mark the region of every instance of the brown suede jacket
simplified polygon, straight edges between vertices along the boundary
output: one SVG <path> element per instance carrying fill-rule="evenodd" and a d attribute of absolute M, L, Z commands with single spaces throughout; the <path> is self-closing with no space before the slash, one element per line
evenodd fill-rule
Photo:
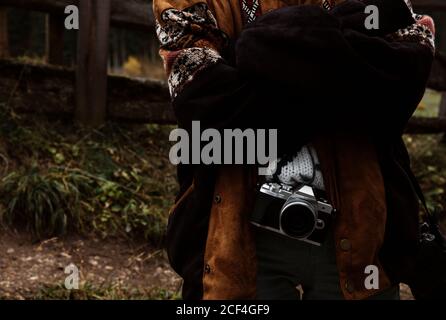
<path fill-rule="evenodd" d="M 382 249 L 386 241 L 394 241 L 386 233 L 398 219 L 405 219 L 404 232 L 397 235 L 403 240 L 413 244 L 417 239 L 418 201 L 411 185 L 409 161 L 402 142 L 398 141 L 397 151 L 383 156 L 372 141 L 367 138 L 359 136 L 338 135 L 329 137 L 322 137 L 313 142 L 319 156 L 329 198 L 338 212 L 335 225 L 335 237 L 337 261 L 342 291 L 346 299 L 366 299 L 389 287 L 400 278 L 391 277 L 388 271 L 404 265 L 408 253 L 387 269 L 383 262 Z M 185 279 L 185 298 L 200 299 L 253 299 L 256 294 L 256 257 L 252 231 L 248 218 L 251 212 L 258 178 L 255 169 L 238 166 L 225 166 L 216 169 L 215 179 L 210 179 L 204 174 L 180 174 L 182 190 L 172 211 L 169 229 L 171 239 L 180 235 L 179 226 L 172 225 L 176 219 L 181 219 L 198 206 L 206 218 L 196 222 L 197 227 L 189 230 L 190 243 L 176 250 L 187 251 L 191 247 L 198 248 L 188 256 L 185 252 L 180 260 L 171 256 L 173 266 Z M 236 38 L 245 25 L 263 14 L 275 9 L 290 5 L 314 4 L 329 8 L 338 0 L 206 0 L 154 0 L 154 10 L 157 23 L 157 32 L 162 46 L 161 52 L 169 78 L 169 84 L 173 100 L 188 82 L 193 81 L 194 75 L 215 63 L 220 58 L 228 39 Z M 370 265 L 379 267 L 380 283 L 379 290 L 369 290 L 365 288 L 365 268 Z M 401 208 L 397 216 L 388 219 L 388 206 L 394 196 L 398 199 L 399 203 L 391 203 L 392 208 Z M 398 248 L 387 251 L 388 260 L 396 260 Z M 393 179 L 385 185 L 384 172 L 392 172 Z M 198 233 L 199 228 L 207 228 L 207 233 L 203 236 Z M 175 243 L 183 243 L 189 240 L 178 238 Z"/>

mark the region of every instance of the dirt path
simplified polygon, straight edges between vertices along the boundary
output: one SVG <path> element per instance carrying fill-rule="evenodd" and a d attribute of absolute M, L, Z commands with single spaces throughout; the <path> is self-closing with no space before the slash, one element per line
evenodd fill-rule
<path fill-rule="evenodd" d="M 132 244 L 127 241 L 104 241 L 74 237 L 62 240 L 56 238 L 33 244 L 27 235 L 3 234 L 0 238 L 0 299 L 63 298 L 67 295 L 63 286 L 66 277 L 65 268 L 72 263 L 80 269 L 80 287 L 92 291 L 86 296 L 106 299 L 163 298 L 179 292 L 181 282 L 177 275 L 170 269 L 162 251 L 156 250 L 146 245 L 138 245 Z M 412 298 L 408 287 L 402 286 L 402 299 L 407 300 Z M 57 289 L 56 293 L 51 292 Z"/>
<path fill-rule="evenodd" d="M 52 288 L 63 285 L 67 276 L 64 272 L 66 267 L 72 263 L 80 269 L 80 288 L 87 287 L 91 290 L 110 290 L 104 298 L 133 298 L 132 293 L 137 297 L 153 297 L 154 292 L 178 292 L 181 283 L 179 279 L 169 267 L 163 253 L 147 246 L 133 245 L 123 241 L 102 241 L 77 237 L 61 240 L 56 238 L 40 243 L 32 244 L 27 236 L 6 234 L 0 236 L 0 299 L 25 299 L 42 297 L 42 288 Z M 121 294 L 116 294 L 117 289 Z M 114 288 L 115 292 L 109 289 Z"/>

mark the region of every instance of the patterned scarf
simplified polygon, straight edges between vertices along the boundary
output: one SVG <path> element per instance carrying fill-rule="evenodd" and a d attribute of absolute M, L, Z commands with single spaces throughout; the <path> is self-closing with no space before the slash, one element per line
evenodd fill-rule
<path fill-rule="evenodd" d="M 260 0 L 240 0 L 240 4 L 242 13 L 243 25 L 254 22 L 257 18 L 261 16 L 262 14 L 260 3 Z"/>

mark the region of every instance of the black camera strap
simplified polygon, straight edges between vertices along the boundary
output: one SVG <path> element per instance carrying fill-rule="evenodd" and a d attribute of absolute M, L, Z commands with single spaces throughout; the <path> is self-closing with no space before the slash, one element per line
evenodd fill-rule
<path fill-rule="evenodd" d="M 426 239 L 426 235 L 429 239 L 429 235 L 433 235 L 438 244 L 442 246 L 443 250 L 446 250 L 446 238 L 440 229 L 437 212 L 431 212 L 428 207 L 426 199 L 419 183 L 414 175 L 411 171 L 407 173 L 411 181 L 415 191 L 425 211 L 425 216 L 421 225 L 422 240 Z"/>

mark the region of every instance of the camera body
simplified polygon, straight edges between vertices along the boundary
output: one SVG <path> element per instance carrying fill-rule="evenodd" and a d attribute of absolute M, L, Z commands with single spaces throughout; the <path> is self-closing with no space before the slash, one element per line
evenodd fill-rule
<path fill-rule="evenodd" d="M 326 235 L 335 213 L 335 209 L 329 204 L 324 191 L 316 189 L 306 185 L 299 187 L 295 189 L 291 186 L 277 183 L 265 183 L 259 189 L 253 213 L 251 217 L 251 223 L 256 226 L 262 228 L 284 235 L 288 237 L 313 244 L 319 246 L 325 241 Z"/>

